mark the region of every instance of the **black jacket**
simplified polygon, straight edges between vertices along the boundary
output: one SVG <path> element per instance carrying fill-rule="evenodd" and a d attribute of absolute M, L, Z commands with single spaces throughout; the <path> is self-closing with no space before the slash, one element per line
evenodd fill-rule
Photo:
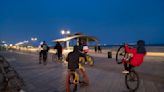
<path fill-rule="evenodd" d="M 69 53 L 66 59 L 66 60 L 68 63 L 68 69 L 74 70 L 79 68 L 79 57 L 84 57 L 85 59 L 86 55 L 85 54 L 80 52 L 81 51 L 76 50 L 74 51 Z"/>

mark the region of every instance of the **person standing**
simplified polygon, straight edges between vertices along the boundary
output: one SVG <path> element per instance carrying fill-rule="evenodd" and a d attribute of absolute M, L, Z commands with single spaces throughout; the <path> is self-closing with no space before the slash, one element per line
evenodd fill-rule
<path fill-rule="evenodd" d="M 98 45 L 98 53 L 102 53 L 102 50 L 100 45 Z"/>
<path fill-rule="evenodd" d="M 96 54 L 97 52 L 97 46 L 96 44 L 94 48 L 95 52 Z"/>

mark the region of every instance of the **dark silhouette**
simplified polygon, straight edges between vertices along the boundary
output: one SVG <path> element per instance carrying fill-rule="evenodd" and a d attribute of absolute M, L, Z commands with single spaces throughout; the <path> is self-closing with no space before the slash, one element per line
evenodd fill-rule
<path fill-rule="evenodd" d="M 98 47 L 98 53 L 102 53 L 102 50 L 100 45 L 98 45 L 97 49 Z"/>
<path fill-rule="evenodd" d="M 47 58 L 49 49 L 49 47 L 45 41 L 43 41 L 43 44 L 41 44 L 40 48 L 41 46 L 41 50 L 39 54 L 39 64 L 41 64 L 42 58 L 45 65 L 48 63 L 46 62 Z"/>
<path fill-rule="evenodd" d="M 58 42 L 57 42 L 55 47 L 53 48 L 57 50 L 58 61 L 59 59 L 60 61 L 60 59 L 62 56 L 62 49 L 63 49 L 60 43 Z"/>
<path fill-rule="evenodd" d="M 73 51 L 69 53 L 66 59 L 66 60 L 68 63 L 68 68 L 70 71 L 68 71 L 68 74 L 71 74 L 69 73 L 71 70 L 76 70 L 77 72 L 81 71 L 82 74 L 85 82 L 88 86 L 89 83 L 89 80 L 85 71 L 83 71 L 80 69 L 79 68 L 79 61 L 80 63 L 79 59 L 80 57 L 84 57 L 86 60 L 86 54 L 85 53 L 81 53 L 81 51 L 79 51 L 79 46 L 76 46 L 75 44 Z"/>
<path fill-rule="evenodd" d="M 95 52 L 96 54 L 97 52 L 97 44 L 94 48 Z"/>

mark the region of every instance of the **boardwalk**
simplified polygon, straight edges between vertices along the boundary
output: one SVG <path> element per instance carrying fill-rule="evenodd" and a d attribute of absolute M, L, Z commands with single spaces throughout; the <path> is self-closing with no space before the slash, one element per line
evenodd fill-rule
<path fill-rule="evenodd" d="M 65 92 L 65 83 L 66 65 L 64 64 L 52 62 L 49 58 L 48 62 L 49 61 L 47 65 L 38 64 L 38 56 L 37 54 L 33 54 L 17 52 L 0 52 L 1 55 L 5 56 L 5 57 L 15 68 L 18 72 L 23 78 L 25 82 L 26 86 L 26 88 L 25 88 L 27 92 Z M 116 60 L 114 59 L 109 59 L 105 57 L 102 55 L 92 54 L 95 60 L 95 66 L 93 67 L 86 67 L 87 72 L 89 76 L 91 84 L 87 87 L 79 87 L 78 92 L 128 92 L 128 91 L 125 86 L 124 81 L 124 76 L 121 72 L 124 66 L 118 65 L 114 62 Z M 160 56 L 158 60 L 151 61 L 151 57 L 147 57 L 147 58 L 141 67 L 136 69 L 136 70 L 139 74 L 141 81 L 140 87 L 139 88 L 137 92 L 163 92 L 164 90 L 164 62 L 159 61 L 163 59 Z"/>

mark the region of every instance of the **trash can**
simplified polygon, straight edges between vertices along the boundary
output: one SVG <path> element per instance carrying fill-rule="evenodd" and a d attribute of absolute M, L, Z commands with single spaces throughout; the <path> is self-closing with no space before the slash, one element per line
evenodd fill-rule
<path fill-rule="evenodd" d="M 108 58 L 112 58 L 112 52 L 108 52 Z"/>

